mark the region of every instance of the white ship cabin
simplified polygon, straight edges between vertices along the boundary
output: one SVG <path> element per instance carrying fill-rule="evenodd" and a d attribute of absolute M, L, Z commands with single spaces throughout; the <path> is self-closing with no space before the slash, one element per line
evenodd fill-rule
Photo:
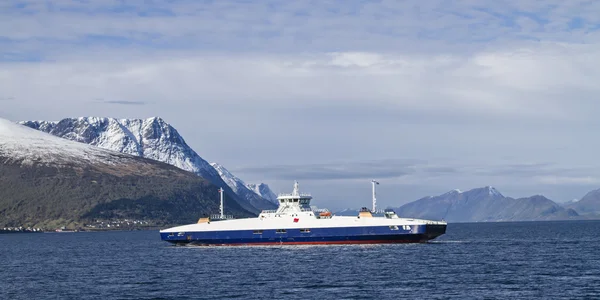
<path fill-rule="evenodd" d="M 284 216 L 291 217 L 297 217 L 301 216 L 305 217 L 324 218 L 331 218 L 331 212 L 326 209 L 320 209 L 312 208 L 310 204 L 312 197 L 310 194 L 304 193 L 300 193 L 297 180 L 294 184 L 294 188 L 292 194 L 280 194 L 277 198 L 279 202 L 279 208 L 276 210 L 264 210 L 260 213 L 259 218 L 263 218 L 284 217 Z"/>

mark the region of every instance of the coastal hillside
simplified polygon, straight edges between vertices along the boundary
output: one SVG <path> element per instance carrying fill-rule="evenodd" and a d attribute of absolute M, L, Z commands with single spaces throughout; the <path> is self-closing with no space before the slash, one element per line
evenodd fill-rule
<path fill-rule="evenodd" d="M 270 209 L 274 207 L 267 201 L 260 196 L 245 189 L 239 189 L 221 176 L 220 172 L 200 156 L 189 146 L 175 128 L 159 117 L 154 117 L 146 119 L 124 119 L 89 117 L 81 117 L 79 118 L 66 118 L 57 122 L 43 121 L 24 121 L 20 123 L 31 128 L 70 140 L 95 146 L 106 149 L 163 162 L 196 174 L 206 179 L 213 184 L 223 188 L 228 192 L 233 194 L 236 201 L 245 209 L 257 215 L 262 209 Z"/>
<path fill-rule="evenodd" d="M 194 174 L 164 163 L 67 140 L 19 125 L 0 118 L 0 227 L 26 226 L 51 228 L 61 226 L 80 226 L 94 223 L 100 220 L 143 220 L 149 224 L 182 224 L 194 222 L 201 216 L 218 212 L 218 186 Z M 226 212 L 243 218 L 254 215 L 243 208 L 234 200 L 235 194 L 225 192 Z"/>

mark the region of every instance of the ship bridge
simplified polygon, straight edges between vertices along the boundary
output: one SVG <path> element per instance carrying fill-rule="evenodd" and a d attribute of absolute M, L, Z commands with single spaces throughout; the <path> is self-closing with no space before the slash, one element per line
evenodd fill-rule
<path fill-rule="evenodd" d="M 279 203 L 279 207 L 278 211 L 281 211 L 282 209 L 291 208 L 311 210 L 310 204 L 312 197 L 309 193 L 300 193 L 299 188 L 299 183 L 296 181 L 294 184 L 294 188 L 292 194 L 280 194 L 277 198 Z"/>
<path fill-rule="evenodd" d="M 312 196 L 307 193 L 301 193 L 299 189 L 299 183 L 296 181 L 294 184 L 294 188 L 292 193 L 282 193 L 278 195 L 277 199 L 279 203 L 279 206 L 277 210 L 265 210 L 261 212 L 260 217 L 268 217 L 272 216 L 279 217 L 286 215 L 290 215 L 295 217 L 300 215 L 304 215 L 314 217 L 318 217 L 321 215 L 313 209 L 310 204 L 311 204 Z"/>

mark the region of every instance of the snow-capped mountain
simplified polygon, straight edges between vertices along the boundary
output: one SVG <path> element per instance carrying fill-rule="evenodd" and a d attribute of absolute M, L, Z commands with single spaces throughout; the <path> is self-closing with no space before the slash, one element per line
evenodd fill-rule
<path fill-rule="evenodd" d="M 38 121 L 31 121 L 19 122 L 23 125 L 67 139 L 119 152 L 160 161 L 197 174 L 211 181 L 220 178 L 217 172 L 193 150 L 188 146 L 177 130 L 160 118 L 156 117 L 145 119 L 123 119 L 88 117 L 67 118 L 58 122 Z"/>
<path fill-rule="evenodd" d="M 221 165 L 214 162 L 210 164 L 219 174 L 223 180 L 237 195 L 250 202 L 254 206 L 260 209 L 273 209 L 277 207 L 276 202 L 277 201 L 273 202 L 269 199 L 265 198 L 261 195 L 252 190 L 239 178 L 234 175 Z"/>
<path fill-rule="evenodd" d="M 67 164 L 71 165 L 76 164 L 89 164 L 93 163 L 102 164 L 118 164 L 128 160 L 132 160 L 132 157 L 115 152 L 88 145 L 73 142 L 57 138 L 51 135 L 23 126 L 14 123 L 4 119 L 0 119 L 0 154 L 4 159 L 3 163 L 19 163 L 26 165 L 40 164 L 45 165 L 51 164 L 56 165 Z"/>
<path fill-rule="evenodd" d="M 39 121 L 25 121 L 20 123 L 29 127 L 71 140 L 115 151 L 160 161 L 194 173 L 206 179 L 212 183 L 236 194 L 238 199 L 236 199 L 243 208 L 256 214 L 264 207 L 254 207 L 253 202 L 259 204 L 265 200 L 255 194 L 249 195 L 242 190 L 240 195 L 234 191 L 221 177 L 218 171 L 202 158 L 190 147 L 186 143 L 182 136 L 169 124 L 159 117 L 144 119 L 124 119 L 89 117 L 82 117 L 78 118 L 67 118 L 57 122 Z"/>
<path fill-rule="evenodd" d="M 0 226 L 80 226 L 95 219 L 143 219 L 156 224 L 177 224 L 193 222 L 200 215 L 205 215 L 218 210 L 218 198 L 217 187 L 201 177 L 166 163 L 122 153 L 64 139 L 5 120 L 0 118 L 0 212 Z M 236 202 L 228 202 L 228 213 L 240 216 L 250 216 L 251 212 L 243 208 Z M 225 197 L 234 197 L 233 191 L 228 191 Z"/>
<path fill-rule="evenodd" d="M 272 191 L 268 185 L 264 183 L 259 183 L 261 184 L 246 184 L 246 187 L 251 190 L 258 195 L 276 204 L 278 204 L 277 195 Z"/>

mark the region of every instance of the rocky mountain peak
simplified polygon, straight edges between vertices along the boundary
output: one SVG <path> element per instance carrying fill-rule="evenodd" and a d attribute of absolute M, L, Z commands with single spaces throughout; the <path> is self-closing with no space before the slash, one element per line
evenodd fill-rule
<path fill-rule="evenodd" d="M 240 205 L 252 212 L 256 213 L 265 207 L 274 208 L 270 202 L 265 205 L 261 204 L 267 201 L 245 187 L 245 183 L 240 180 L 242 188 L 238 188 L 231 182 L 225 182 L 220 173 L 190 147 L 176 129 L 160 117 L 153 117 L 145 119 L 121 119 L 98 117 L 80 117 L 78 118 L 67 118 L 57 122 L 39 121 L 26 121 L 21 124 L 56 136 L 106 149 L 151 159 L 169 164 L 198 175 L 206 179 L 212 183 L 236 194 L 241 201 Z M 224 178 L 236 177 L 230 174 Z M 251 201 L 258 205 L 253 207 Z"/>
<path fill-rule="evenodd" d="M 276 204 L 278 204 L 277 195 L 272 191 L 268 185 L 264 183 L 259 183 L 261 184 L 248 184 L 246 185 L 247 187 L 258 195 Z"/>
<path fill-rule="evenodd" d="M 169 124 L 159 117 L 154 117 L 146 119 L 121 119 L 98 117 L 80 117 L 78 118 L 67 118 L 57 122 L 37 121 L 26 121 L 20 123 L 29 127 L 71 140 L 96 146 L 102 148 L 129 154 L 161 161 L 202 176 L 211 181 L 219 178 L 217 172 L 193 150 L 188 146 L 182 136 Z"/>

